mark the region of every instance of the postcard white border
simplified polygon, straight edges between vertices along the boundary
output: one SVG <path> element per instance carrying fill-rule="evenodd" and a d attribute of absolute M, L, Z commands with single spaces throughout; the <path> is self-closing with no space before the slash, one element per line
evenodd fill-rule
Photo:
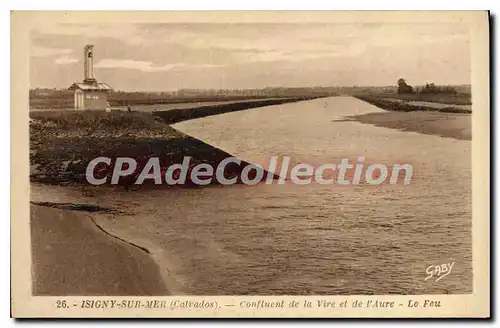
<path fill-rule="evenodd" d="M 163 12 L 15 12 L 11 13 L 12 71 L 12 107 L 12 134 L 11 181 L 11 197 L 12 315 L 18 317 L 324 317 L 489 317 L 490 268 L 489 225 L 490 220 L 489 175 L 489 36 L 488 15 L 487 11 L 465 12 L 312 12 Z M 305 23 L 312 22 L 359 23 L 363 22 L 412 23 L 461 22 L 471 25 L 471 54 L 473 109 L 472 167 L 473 173 L 473 294 L 462 295 L 372 296 L 251 296 L 220 296 L 208 297 L 186 296 L 152 297 L 148 299 L 215 300 L 220 304 L 233 304 L 237 306 L 222 306 L 217 310 L 184 310 L 168 311 L 164 309 L 153 310 L 135 309 L 121 310 L 83 309 L 72 307 L 68 309 L 56 309 L 55 301 L 65 299 L 71 305 L 85 299 L 147 299 L 143 297 L 33 297 L 31 293 L 29 209 L 29 141 L 28 120 L 29 106 L 28 102 L 29 70 L 29 29 L 34 25 L 45 21 L 82 23 L 97 22 L 242 22 L 284 22 Z M 441 308 L 411 308 L 399 306 L 393 309 L 381 308 L 311 309 L 307 308 L 263 309 L 257 311 L 238 307 L 239 301 L 251 299 L 283 299 L 286 303 L 293 299 L 314 301 L 319 299 L 342 300 L 393 300 L 398 304 L 407 304 L 410 299 L 423 303 L 426 299 L 441 301 Z"/>

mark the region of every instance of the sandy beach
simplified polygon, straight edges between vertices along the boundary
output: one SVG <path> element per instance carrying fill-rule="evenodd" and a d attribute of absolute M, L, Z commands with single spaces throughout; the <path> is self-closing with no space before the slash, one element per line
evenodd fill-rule
<path fill-rule="evenodd" d="M 33 264 L 32 269 L 32 278 L 33 295 L 146 295 L 168 295 L 169 292 L 162 280 L 157 265 L 144 250 L 110 235 L 99 228 L 88 215 L 84 213 L 40 206 L 31 205 L 31 235 Z"/>

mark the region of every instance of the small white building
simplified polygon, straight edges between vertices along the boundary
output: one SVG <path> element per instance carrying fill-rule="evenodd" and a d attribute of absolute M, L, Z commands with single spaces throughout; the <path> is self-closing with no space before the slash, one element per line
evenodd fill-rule
<path fill-rule="evenodd" d="M 109 108 L 108 99 L 109 93 L 112 89 L 107 83 L 100 83 L 95 79 L 93 70 L 94 54 L 93 45 L 86 45 L 84 49 L 84 78 L 83 82 L 74 82 L 68 89 L 74 91 L 74 108 L 77 110 L 106 110 Z"/>

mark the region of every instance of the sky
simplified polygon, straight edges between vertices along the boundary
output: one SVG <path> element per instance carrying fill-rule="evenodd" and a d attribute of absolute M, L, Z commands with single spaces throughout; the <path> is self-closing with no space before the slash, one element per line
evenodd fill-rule
<path fill-rule="evenodd" d="M 86 44 L 93 44 L 95 65 L 94 74 L 98 81 L 107 83 L 116 90 L 135 91 L 170 91 L 185 88 L 214 89 L 240 89 L 247 88 L 282 87 L 396 85 L 396 81 L 402 76 L 410 85 L 419 85 L 431 82 L 438 84 L 470 84 L 470 52 L 468 27 L 464 24 L 315 24 L 311 23 L 249 24 L 228 23 L 158 24 L 115 23 L 105 24 L 60 24 L 48 22 L 31 31 L 30 58 L 30 87 L 67 88 L 74 82 L 83 80 L 83 49 Z"/>

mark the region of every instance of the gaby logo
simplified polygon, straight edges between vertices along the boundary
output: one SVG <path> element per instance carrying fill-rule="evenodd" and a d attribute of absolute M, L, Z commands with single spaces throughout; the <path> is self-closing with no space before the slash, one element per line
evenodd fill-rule
<path fill-rule="evenodd" d="M 384 183 L 395 184 L 399 183 L 410 184 L 413 173 L 413 167 L 409 164 L 395 164 L 390 168 L 383 164 L 372 164 L 365 167 L 364 162 L 365 158 L 361 155 L 355 165 L 348 159 L 342 159 L 338 164 L 325 164 L 315 167 L 309 164 L 301 163 L 290 167 L 290 156 L 284 156 L 280 162 L 280 167 L 278 167 L 278 157 L 274 156 L 270 159 L 267 171 L 260 165 L 252 164 L 242 166 L 241 160 L 235 157 L 229 157 L 214 165 L 206 163 L 191 164 L 191 158 L 186 155 L 181 163 L 174 164 L 167 166 L 160 166 L 160 159 L 156 157 L 149 158 L 147 162 L 139 165 L 135 158 L 119 157 L 113 160 L 107 157 L 99 157 L 89 162 L 86 171 L 86 178 L 89 183 L 95 185 L 101 185 L 107 183 L 118 184 L 122 178 L 132 179 L 137 186 L 151 180 L 155 184 L 179 185 L 190 183 L 197 185 L 207 185 L 213 183 L 218 183 L 224 185 L 231 185 L 239 182 L 249 185 L 255 185 L 263 182 L 267 184 L 284 184 L 286 179 L 300 185 L 315 183 L 322 184 L 356 185 L 360 184 L 379 185 Z"/>
<path fill-rule="evenodd" d="M 431 265 L 426 269 L 426 273 L 429 275 L 423 280 L 427 281 L 428 279 L 435 278 L 435 282 L 437 282 L 443 278 L 450 274 L 454 266 L 455 262 L 450 262 L 452 263 L 446 263 L 438 265 Z"/>

